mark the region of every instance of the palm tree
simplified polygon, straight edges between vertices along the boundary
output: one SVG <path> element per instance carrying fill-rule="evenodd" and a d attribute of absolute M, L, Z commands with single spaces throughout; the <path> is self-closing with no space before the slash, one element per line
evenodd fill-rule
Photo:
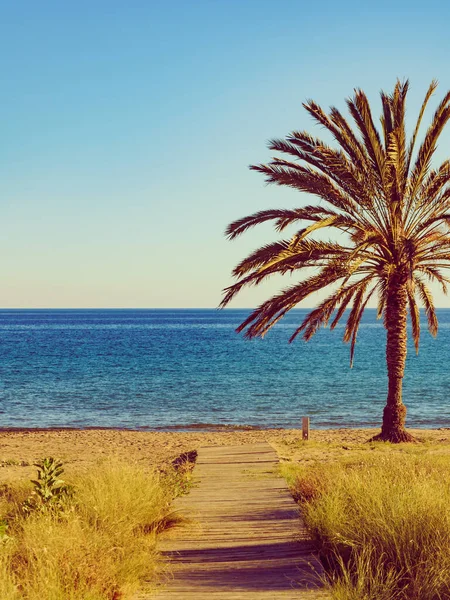
<path fill-rule="evenodd" d="M 352 128 L 340 111 L 332 106 L 328 113 L 312 100 L 303 105 L 313 119 L 330 132 L 341 148 L 335 148 L 303 131 L 294 131 L 283 140 L 270 140 L 269 149 L 288 155 L 288 159 L 274 157 L 270 163 L 249 167 L 264 174 L 267 182 L 290 187 L 318 197 L 322 202 L 293 209 L 264 210 L 235 221 L 228 226 L 226 233 L 232 240 L 260 222 L 274 221 L 277 232 L 303 221 L 303 226 L 291 238 L 264 245 L 242 260 L 233 271 L 236 282 L 225 289 L 221 307 L 225 307 L 243 288 L 259 284 L 271 275 L 299 272 L 304 276 L 301 281 L 270 298 L 253 311 L 237 329 L 248 338 L 261 337 L 292 308 L 316 291 L 331 286 L 331 293 L 321 304 L 311 311 L 290 337 L 292 342 L 300 332 L 306 341 L 331 320 L 330 329 L 334 328 L 350 307 L 343 340 L 351 344 L 350 359 L 352 365 L 357 334 L 363 311 L 372 297 L 378 298 L 378 317 L 383 317 L 387 336 L 386 352 L 388 391 L 381 432 L 374 439 L 395 442 L 414 441 L 405 428 L 406 409 L 402 401 L 402 387 L 407 349 L 407 315 L 409 311 L 415 348 L 418 353 L 420 333 L 419 303 L 424 306 L 430 333 L 436 336 L 438 324 L 429 282 L 438 282 L 445 293 L 449 280 L 441 272 L 450 265 L 450 161 L 446 160 L 436 170 L 430 167 L 440 134 L 450 117 L 450 91 L 441 101 L 417 151 L 415 146 L 426 106 L 437 85 L 437 81 L 432 82 L 424 99 L 412 137 L 407 143 L 405 128 L 405 104 L 409 83 L 397 81 L 392 95 L 381 92 L 381 133 L 375 126 L 367 97 L 359 88 L 346 103 L 356 128 Z M 334 241 L 320 241 L 313 233 L 326 228 L 335 231 Z"/>

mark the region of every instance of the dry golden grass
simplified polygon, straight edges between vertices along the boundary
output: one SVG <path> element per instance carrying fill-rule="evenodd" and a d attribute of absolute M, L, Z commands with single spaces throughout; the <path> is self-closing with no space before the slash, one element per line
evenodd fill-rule
<path fill-rule="evenodd" d="M 169 477 L 147 472 L 141 467 L 112 458 L 73 477 L 69 482 L 75 486 L 75 495 L 57 514 L 36 512 L 27 517 L 20 512 L 20 504 L 29 492 L 24 486 L 9 488 L 2 498 L 0 518 L 6 519 L 8 525 L 0 545 L 0 599 L 13 600 L 20 598 L 28 600 L 115 600 L 128 598 L 145 584 L 150 585 L 159 564 L 158 555 L 155 547 L 157 532 L 173 519 L 170 504 L 178 483 L 176 476 Z"/>
<path fill-rule="evenodd" d="M 299 457 L 299 448 L 304 460 L 284 463 L 282 470 L 302 508 L 305 520 L 316 541 L 323 560 L 327 566 L 331 577 L 331 595 L 336 600 L 442 600 L 450 597 L 450 454 L 448 445 L 425 440 L 422 444 L 393 446 L 386 444 L 354 444 L 343 448 L 298 442 L 291 449 L 291 454 Z"/>

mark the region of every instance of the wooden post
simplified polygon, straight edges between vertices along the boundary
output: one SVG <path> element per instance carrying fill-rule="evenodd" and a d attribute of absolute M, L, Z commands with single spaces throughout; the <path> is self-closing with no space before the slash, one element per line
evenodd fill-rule
<path fill-rule="evenodd" d="M 302 439 L 304 440 L 308 440 L 309 438 L 309 421 L 310 421 L 309 417 L 302 417 Z"/>

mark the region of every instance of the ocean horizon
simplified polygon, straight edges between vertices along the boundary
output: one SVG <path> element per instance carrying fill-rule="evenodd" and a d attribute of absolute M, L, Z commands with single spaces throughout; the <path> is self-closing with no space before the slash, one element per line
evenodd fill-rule
<path fill-rule="evenodd" d="M 310 416 L 312 428 L 375 427 L 380 425 L 387 392 L 385 360 L 385 330 L 374 309 L 365 311 L 358 336 L 354 367 L 349 367 L 349 346 L 342 342 L 343 324 L 332 331 L 323 328 L 308 344 L 299 338 L 290 345 L 288 339 L 309 309 L 294 309 L 262 340 L 246 340 L 234 331 L 251 309 L 93 309 L 0 309 L 0 428 L 110 428 L 152 430 L 207 430 L 233 427 L 282 428 L 300 428 L 302 416 Z M 408 409 L 407 427 L 437 428 L 450 426 L 448 405 L 450 340 L 450 309 L 437 309 L 440 332 L 435 340 L 429 334 L 423 321 L 420 352 L 417 357 L 410 339 L 404 383 L 404 401 Z"/>

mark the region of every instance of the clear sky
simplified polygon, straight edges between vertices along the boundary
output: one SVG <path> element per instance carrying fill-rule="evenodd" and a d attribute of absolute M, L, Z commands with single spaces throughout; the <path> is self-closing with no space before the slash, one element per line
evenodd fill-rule
<path fill-rule="evenodd" d="M 138 0 L 16 1 L 0 1 L 1 112 L 0 179 L 1 217 L 0 240 L 1 307 L 216 307 L 220 301 L 222 288 L 231 283 L 230 272 L 235 263 L 259 243 L 275 239 L 270 227 L 232 242 L 226 241 L 222 232 L 229 221 L 263 208 L 302 205 L 309 199 L 300 193 L 264 185 L 262 175 L 248 171 L 248 164 L 268 161 L 267 140 L 297 129 L 310 129 L 320 134 L 300 104 L 308 98 L 344 109 L 344 100 L 358 86 L 366 91 L 379 114 L 378 91 L 392 88 L 397 77 L 410 79 L 409 116 L 413 119 L 432 77 L 440 79 L 436 102 L 450 86 L 449 51 L 450 6 L 442 1 L 315 2 L 279 0 Z M 287 282 L 274 281 L 239 297 L 232 306 L 252 306 Z M 437 159 L 450 157 L 450 130 L 442 139 Z M 450 306 L 448 298 L 437 294 L 437 305 Z"/>

